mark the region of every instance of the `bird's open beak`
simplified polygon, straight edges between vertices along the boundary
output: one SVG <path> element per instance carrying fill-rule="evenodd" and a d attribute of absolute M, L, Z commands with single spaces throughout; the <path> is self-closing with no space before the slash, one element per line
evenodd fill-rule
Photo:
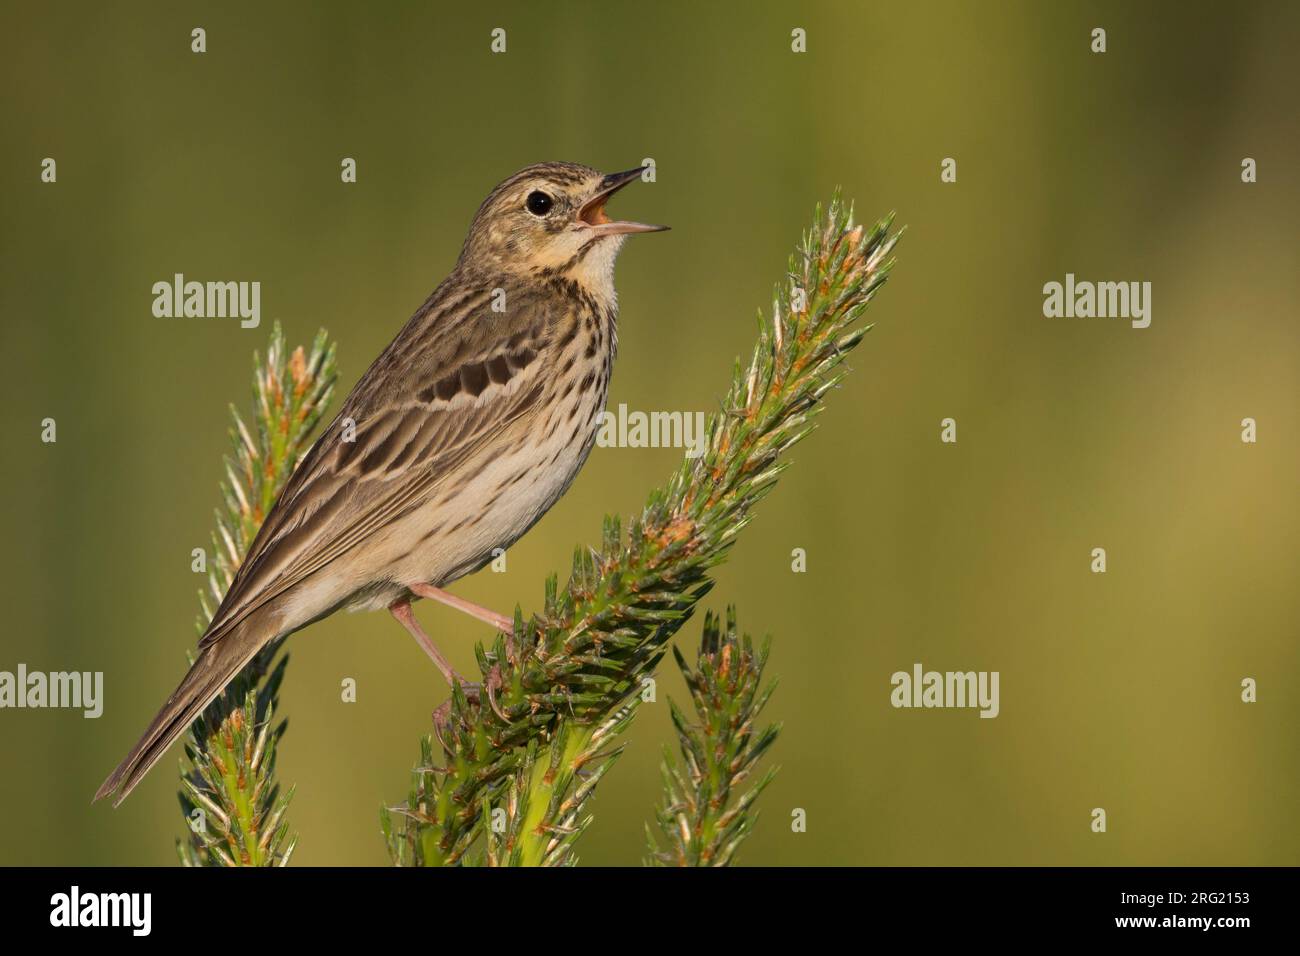
<path fill-rule="evenodd" d="M 668 226 L 628 221 L 610 220 L 604 209 L 606 203 L 611 196 L 628 184 L 641 177 L 644 167 L 607 175 L 601 182 L 597 193 L 582 206 L 578 214 L 578 223 L 597 235 L 614 235 L 666 231 Z"/>

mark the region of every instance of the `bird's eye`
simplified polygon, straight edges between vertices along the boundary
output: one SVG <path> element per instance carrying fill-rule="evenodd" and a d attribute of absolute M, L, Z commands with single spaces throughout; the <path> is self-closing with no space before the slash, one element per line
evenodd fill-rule
<path fill-rule="evenodd" d="M 534 215 L 540 217 L 545 216 L 551 209 L 553 205 L 553 201 L 552 197 L 545 193 L 540 191 L 533 191 L 527 196 L 525 205 L 528 211 Z"/>

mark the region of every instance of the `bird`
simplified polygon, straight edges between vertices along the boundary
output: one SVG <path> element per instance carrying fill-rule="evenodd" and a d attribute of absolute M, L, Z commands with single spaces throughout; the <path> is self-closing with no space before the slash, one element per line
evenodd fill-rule
<path fill-rule="evenodd" d="M 629 235 L 667 230 L 666 226 L 610 219 L 604 207 L 616 191 L 647 174 L 645 166 L 609 175 L 576 163 L 552 162 L 527 166 L 497 185 L 478 208 L 455 265 L 358 380 L 335 417 L 299 462 L 251 544 L 203 636 L 192 666 L 134 746 L 94 795 L 120 805 L 171 745 L 263 647 L 339 610 L 387 610 L 410 633 L 449 683 L 463 680 L 416 620 L 411 604 L 421 598 L 441 602 L 509 634 L 514 620 L 449 593 L 445 586 L 479 569 L 525 534 L 568 489 L 594 445 L 617 348 L 617 298 L 613 277 L 615 258 Z"/>

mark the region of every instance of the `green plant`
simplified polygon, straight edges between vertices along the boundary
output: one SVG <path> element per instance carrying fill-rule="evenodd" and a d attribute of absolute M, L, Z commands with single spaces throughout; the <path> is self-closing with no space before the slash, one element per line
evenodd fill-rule
<path fill-rule="evenodd" d="M 561 591 L 553 575 L 546 584 L 543 609 L 525 620 L 517 609 L 513 632 L 476 649 L 483 690 L 468 697 L 460 685 L 435 713 L 434 738 L 424 738 L 406 804 L 380 814 L 392 859 L 400 865 L 440 865 L 470 862 L 572 864 L 574 842 L 587 821 L 586 805 L 597 781 L 621 751 L 613 742 L 635 713 L 636 694 L 661 659 L 668 642 L 712 585 L 708 571 L 723 560 L 757 504 L 789 463 L 781 456 L 811 430 L 824 398 L 847 374 L 842 362 L 871 326 L 853 327 L 891 270 L 891 218 L 865 230 L 836 195 L 824 216 L 820 207 L 775 294 L 771 318 L 759 317 L 759 337 L 748 367 L 737 366 L 722 408 L 709 419 L 706 451 L 677 471 L 623 531 L 619 520 L 606 518 L 599 550 L 578 549 L 568 585 Z M 504 827 L 493 830 L 494 811 Z"/>
<path fill-rule="evenodd" d="M 275 779 L 275 751 L 286 725 L 273 723 L 287 656 L 274 663 L 279 644 L 263 649 L 200 716 L 184 739 L 187 761 L 182 763 L 180 802 L 190 836 L 177 841 L 177 853 L 186 865 L 265 866 L 287 864 L 296 843 L 282 817 L 294 791 L 282 794 Z M 255 352 L 253 361 L 254 431 L 250 431 L 233 405 L 231 435 L 235 456 L 225 459 L 225 479 L 221 485 L 223 507 L 217 510 L 208 583 L 210 595 L 201 591 L 197 630 L 202 635 L 212 617 L 214 602 L 220 602 L 256 533 L 302 455 L 310 446 L 312 433 L 332 395 L 337 375 L 335 349 L 324 331 L 318 333 L 308 354 L 300 347 L 288 355 L 278 322 L 273 328 L 265 361 Z"/>
<path fill-rule="evenodd" d="M 680 771 L 666 751 L 662 769 L 665 794 L 655 819 L 667 849 L 660 850 L 654 832 L 647 826 L 650 864 L 668 866 L 726 866 L 732 862 L 739 844 L 750 834 L 757 816 L 751 806 L 777 773 L 773 767 L 746 792 L 739 792 L 779 733 L 780 725 L 771 725 L 755 733 L 755 722 L 776 686 L 761 683 L 771 644 L 767 639 L 757 653 L 749 637 L 737 634 L 734 608 L 728 608 L 725 629 L 714 615 L 707 614 L 694 672 L 675 646 L 675 659 L 686 680 L 697 722 L 693 724 L 671 700 L 671 717 L 678 736 L 684 767 Z"/>

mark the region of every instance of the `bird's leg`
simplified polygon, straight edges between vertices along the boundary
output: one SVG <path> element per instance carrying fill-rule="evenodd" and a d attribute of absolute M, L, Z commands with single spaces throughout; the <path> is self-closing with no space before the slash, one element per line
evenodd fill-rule
<path fill-rule="evenodd" d="M 456 682 L 460 682 L 467 696 L 476 696 L 478 685 L 465 679 L 454 670 L 449 661 L 437 647 L 429 636 L 423 631 L 415 617 L 409 601 L 404 599 L 396 602 L 389 606 L 390 613 L 411 635 L 432 660 L 449 685 L 454 686 Z"/>
<path fill-rule="evenodd" d="M 407 585 L 411 592 L 421 597 L 434 600 L 464 612 L 479 620 L 484 622 L 507 634 L 512 634 L 514 627 L 513 619 L 487 609 L 439 588 L 423 584 Z"/>

